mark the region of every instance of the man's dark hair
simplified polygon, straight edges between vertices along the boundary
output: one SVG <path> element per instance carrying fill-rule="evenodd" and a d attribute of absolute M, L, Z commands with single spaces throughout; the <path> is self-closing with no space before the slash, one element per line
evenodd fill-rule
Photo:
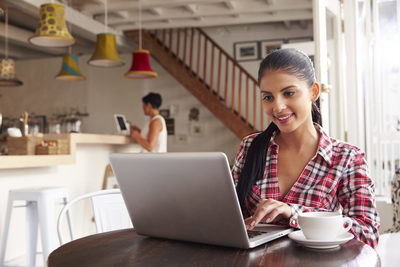
<path fill-rule="evenodd" d="M 161 106 L 162 102 L 162 98 L 160 94 L 151 92 L 142 98 L 142 102 L 148 104 L 146 103 L 150 103 L 152 107 L 157 109 Z"/>

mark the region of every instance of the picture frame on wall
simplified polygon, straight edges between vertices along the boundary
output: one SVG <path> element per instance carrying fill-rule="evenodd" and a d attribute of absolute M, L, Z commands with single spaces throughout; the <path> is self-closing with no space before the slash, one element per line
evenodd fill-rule
<path fill-rule="evenodd" d="M 234 44 L 234 56 L 237 61 L 245 61 L 258 60 L 259 58 L 259 49 L 258 42 L 256 41 L 252 41 L 250 42 L 238 42 Z"/>
<path fill-rule="evenodd" d="M 269 54 L 278 49 L 280 49 L 283 42 L 282 40 L 268 40 L 264 41 L 261 41 L 260 44 L 261 48 L 260 49 L 261 59 L 263 59 Z"/>
<path fill-rule="evenodd" d="M 311 37 L 296 37 L 288 39 L 288 43 L 298 43 L 309 42 L 313 41 L 313 38 Z"/>
<path fill-rule="evenodd" d="M 203 123 L 200 123 L 196 121 L 191 121 L 189 125 L 190 129 L 189 129 L 190 131 L 189 132 L 191 136 L 203 136 L 204 134 L 204 127 Z"/>
<path fill-rule="evenodd" d="M 163 118 L 164 116 L 164 119 L 170 118 L 170 110 L 168 109 L 161 109 L 160 108 L 159 113 Z"/>
<path fill-rule="evenodd" d="M 165 118 L 165 120 L 167 131 L 167 135 L 175 135 L 175 122 L 174 118 Z"/>

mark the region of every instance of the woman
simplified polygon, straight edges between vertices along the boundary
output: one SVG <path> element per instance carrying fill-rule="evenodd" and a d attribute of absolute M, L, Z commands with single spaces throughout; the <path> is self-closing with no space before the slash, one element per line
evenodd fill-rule
<path fill-rule="evenodd" d="M 137 125 L 131 125 L 130 130 L 130 136 L 134 138 L 142 147 L 141 152 L 167 152 L 167 132 L 165 120 L 159 113 L 159 109 L 162 103 L 162 98 L 160 94 L 151 92 L 142 98 L 143 111 L 145 115 L 150 117 L 150 121 L 146 124 L 142 131 Z"/>
<path fill-rule="evenodd" d="M 320 125 L 320 114 L 315 102 L 319 98 L 320 88 L 315 79 L 315 75 L 311 60 L 303 53 L 295 49 L 281 49 L 270 54 L 261 62 L 258 77 L 264 111 L 272 122 L 265 131 L 247 136 L 241 142 L 232 171 L 247 229 L 251 230 L 259 222 L 286 224 L 298 228 L 297 215 L 302 212 L 321 211 L 341 211 L 343 215 L 351 218 L 353 222 L 351 232 L 356 238 L 373 247 L 378 244 L 379 219 L 375 207 L 374 184 L 369 175 L 364 153 L 356 147 L 329 137 Z"/>

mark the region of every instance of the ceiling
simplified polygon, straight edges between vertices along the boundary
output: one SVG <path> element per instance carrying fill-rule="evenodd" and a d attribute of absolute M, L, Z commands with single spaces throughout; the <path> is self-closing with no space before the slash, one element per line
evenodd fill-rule
<path fill-rule="evenodd" d="M 116 34 L 119 50 L 123 52 L 130 52 L 135 45 L 132 40 L 124 35 L 124 31 L 139 29 L 140 25 L 144 29 L 155 29 L 197 27 L 221 27 L 229 25 L 240 25 L 258 23 L 280 23 L 289 28 L 295 24 L 305 27 L 312 18 L 312 0 L 140 0 L 107 0 L 107 21 L 108 27 L 107 31 Z M 45 48 L 35 47 L 28 43 L 27 39 L 33 34 L 38 23 L 40 5 L 51 2 L 51 0 L 0 0 L 0 4 L 8 5 L 9 17 L 8 39 L 9 43 L 9 56 L 16 59 L 35 58 L 57 56 L 64 54 L 68 48 Z M 72 47 L 73 53 L 84 54 L 92 54 L 97 34 L 105 31 L 105 0 L 54 0 L 55 3 L 62 3 L 65 7 L 65 16 L 70 28 L 71 33 L 78 42 Z M 0 55 L 4 56 L 4 39 L 5 33 L 4 16 L 1 16 L 0 31 Z M 141 10 L 141 23 L 139 23 L 139 5 Z"/>

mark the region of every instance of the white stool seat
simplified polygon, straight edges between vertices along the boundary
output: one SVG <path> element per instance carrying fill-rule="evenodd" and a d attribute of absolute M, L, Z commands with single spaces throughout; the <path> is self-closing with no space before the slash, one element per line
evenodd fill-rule
<path fill-rule="evenodd" d="M 46 263 L 48 256 L 54 249 L 58 247 L 57 240 L 56 222 L 54 208 L 57 199 L 62 199 L 64 206 L 68 203 L 68 192 L 66 188 L 62 187 L 44 187 L 40 188 L 28 188 L 13 190 L 9 191 L 7 210 L 2 240 L 2 248 L 0 258 L 0 265 L 5 266 L 5 260 L 8 236 L 11 219 L 12 211 L 14 207 L 14 201 L 26 201 L 26 212 L 28 227 L 28 240 L 27 244 L 28 258 L 28 262 L 29 266 L 35 266 L 36 260 L 38 227 L 40 229 L 44 263 Z M 70 214 L 68 213 L 69 230 L 72 238 L 72 224 Z"/>
<path fill-rule="evenodd" d="M 40 199 L 39 198 L 46 196 L 51 197 L 50 194 L 52 195 L 54 199 L 62 198 L 64 197 L 68 197 L 68 191 L 66 188 L 62 187 L 40 187 L 38 188 L 27 188 L 12 190 L 9 191 L 10 195 L 8 195 L 16 200 L 36 201 Z"/>

